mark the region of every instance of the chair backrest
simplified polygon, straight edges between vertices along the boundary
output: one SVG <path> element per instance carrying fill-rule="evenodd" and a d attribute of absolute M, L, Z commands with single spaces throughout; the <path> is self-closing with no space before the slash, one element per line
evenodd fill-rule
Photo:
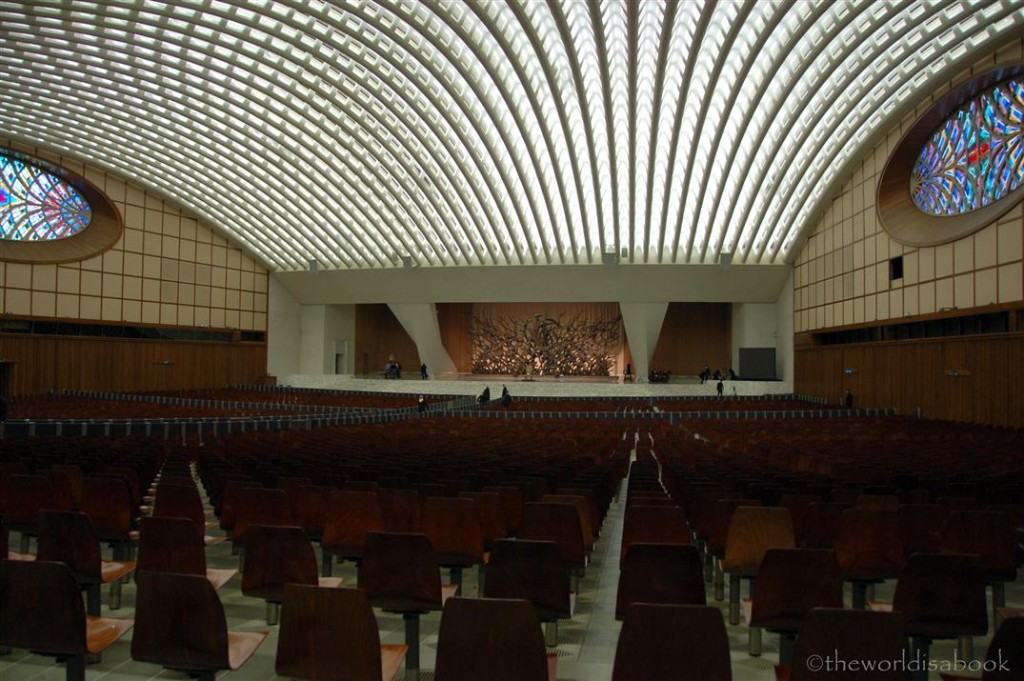
<path fill-rule="evenodd" d="M 0 601 L 3 605 L 0 620 L 0 645 L 33 650 L 41 653 L 75 655 L 86 652 L 86 617 L 80 588 L 69 568 L 64 563 L 41 561 L 20 561 L 0 560 Z"/>
<path fill-rule="evenodd" d="M 45 475 L 11 475 L 8 482 L 6 503 L 4 516 L 5 522 L 13 529 L 36 529 L 39 510 L 46 509 L 70 511 L 70 502 L 66 507 L 60 505 L 51 481 Z"/>
<path fill-rule="evenodd" d="M 1016 541 L 1013 530 L 1005 514 L 1000 511 L 967 510 L 951 512 L 942 543 L 945 552 L 963 554 L 975 554 L 981 557 L 987 581 L 1012 581 L 1016 579 L 1017 562 L 1014 553 Z"/>
<path fill-rule="evenodd" d="M 542 503 L 564 503 L 573 505 L 577 510 L 580 520 L 580 524 L 583 535 L 585 550 L 589 553 L 593 548 L 593 543 L 597 528 L 592 526 L 589 504 L 584 496 L 578 495 L 544 494 L 538 499 Z"/>
<path fill-rule="evenodd" d="M 72 501 L 72 507 L 78 509 L 81 503 L 84 489 L 84 478 L 82 470 L 78 465 L 72 464 L 54 464 L 50 469 L 54 471 L 59 471 L 67 475 L 71 485 Z"/>
<path fill-rule="evenodd" d="M 482 493 L 492 492 L 496 493 L 501 497 L 507 523 L 508 536 L 516 536 L 519 526 L 522 522 L 523 506 L 523 496 L 520 488 L 510 485 L 497 485 L 493 486 L 485 486 L 481 488 Z"/>
<path fill-rule="evenodd" d="M 612 681 L 649 681 L 653 679 L 699 679 L 703 681 L 732 681 L 728 638 L 721 612 L 714 606 L 635 603 L 627 609 L 618 640 L 612 674 Z"/>
<path fill-rule="evenodd" d="M 96 584 L 101 582 L 101 556 L 99 540 L 87 515 L 78 512 L 42 510 L 39 514 L 38 560 L 61 562 L 68 566 L 77 580 L 82 583 Z"/>
<path fill-rule="evenodd" d="M 986 634 L 988 626 L 984 570 L 980 557 L 973 555 L 913 554 L 898 579 L 893 599 L 893 610 L 901 613 L 905 619 L 907 630 L 910 635 L 933 639 Z"/>
<path fill-rule="evenodd" d="M 542 620 L 566 618 L 571 617 L 570 582 L 570 567 L 563 561 L 558 543 L 548 541 L 514 540 L 502 539 L 495 542 L 486 567 L 483 596 L 489 598 L 524 599 L 532 603 Z"/>
<path fill-rule="evenodd" d="M 424 501 L 422 511 L 422 532 L 429 537 L 442 565 L 458 564 L 467 565 L 482 563 L 483 555 L 483 536 L 475 501 L 467 498 L 447 497 L 430 497 Z"/>
<path fill-rule="evenodd" d="M 450 598 L 446 604 L 442 613 L 438 637 L 435 676 L 436 681 L 477 681 L 484 678 L 490 681 L 546 681 L 549 677 L 544 641 L 536 612 L 527 600 L 474 598 Z"/>
<path fill-rule="evenodd" d="M 316 542 L 323 538 L 330 505 L 330 496 L 333 489 L 327 486 L 313 485 L 303 485 L 289 489 L 287 493 L 293 522 L 304 529 L 308 537 Z"/>
<path fill-rule="evenodd" d="M 168 484 L 162 483 L 157 487 L 152 515 L 158 517 L 176 517 L 185 518 L 192 522 L 200 536 L 205 535 L 205 512 L 202 501 L 197 488 L 193 485 Z"/>
<path fill-rule="evenodd" d="M 368 534 L 372 532 L 384 532 L 384 519 L 377 491 L 357 491 L 343 490 L 332 492 L 329 511 L 322 544 L 324 549 L 348 557 L 357 557 L 362 556 Z"/>
<path fill-rule="evenodd" d="M 378 491 L 379 498 L 384 521 L 384 530 L 391 532 L 422 532 L 422 508 L 423 502 L 417 490 L 404 488 L 383 488 Z"/>
<path fill-rule="evenodd" d="M 708 530 L 706 548 L 708 552 L 717 557 L 724 557 L 726 550 L 727 541 L 733 515 L 739 507 L 755 507 L 760 505 L 760 501 L 741 498 L 720 498 L 715 503 L 708 518 Z"/>
<path fill-rule="evenodd" d="M 616 619 L 622 619 L 632 603 L 657 603 L 679 605 L 706 605 L 706 596 L 702 560 L 696 548 L 691 545 L 634 543 L 621 563 L 616 598 Z"/>
<path fill-rule="evenodd" d="M 986 662 L 982 676 L 982 681 L 1017 681 L 1020 677 L 1020 670 L 1024 668 L 1024 616 L 1006 617 L 996 631 L 986 653 Z"/>
<path fill-rule="evenodd" d="M 901 539 L 906 557 L 914 553 L 939 553 L 942 549 L 942 543 L 948 521 L 948 514 L 944 507 L 934 504 L 901 504 L 897 510 L 897 515 Z"/>
<path fill-rule="evenodd" d="M 523 517 L 518 534 L 519 538 L 544 541 L 555 541 L 561 547 L 563 559 L 576 568 L 585 565 L 586 551 L 577 508 L 573 505 L 560 503 L 543 503 L 531 502 L 524 505 Z"/>
<path fill-rule="evenodd" d="M 825 608 L 816 608 L 809 612 L 795 646 L 794 661 L 790 673 L 790 681 L 906 681 L 911 677 L 905 665 L 891 664 L 869 674 L 862 670 L 839 666 L 838 661 L 876 662 L 902 660 L 906 653 L 906 629 L 903 617 L 901 613 Z M 832 670 L 824 666 L 828 660 L 834 660 Z"/>
<path fill-rule="evenodd" d="M 382 677 L 380 643 L 378 625 L 369 601 L 362 590 L 346 588 L 326 588 L 288 583 L 284 588 L 275 670 L 279 676 L 306 679 L 344 679 L 348 681 L 380 681 Z"/>
<path fill-rule="evenodd" d="M 900 574 L 904 564 L 904 553 L 899 526 L 897 509 L 869 509 L 851 508 L 844 511 L 841 528 L 835 542 L 838 559 L 845 578 L 856 580 L 873 580 L 895 578 Z"/>
<path fill-rule="evenodd" d="M 122 477 L 100 476 L 85 478 L 83 485 L 83 496 L 80 510 L 90 517 L 98 536 L 105 538 L 127 537 L 132 528 L 132 523 L 136 510 L 133 506 L 131 492 L 127 482 Z"/>
<path fill-rule="evenodd" d="M 145 517 L 140 520 L 140 535 L 136 569 L 140 571 L 144 570 L 187 574 L 205 576 L 207 567 L 204 544 L 202 535 L 197 534 L 193 523 L 185 518 L 171 517 Z"/>
<path fill-rule="evenodd" d="M 795 538 L 789 510 L 781 507 L 741 506 L 735 509 L 729 526 L 723 562 L 723 570 L 731 574 L 751 577 L 755 575 L 767 550 L 773 548 L 795 548 Z"/>
<path fill-rule="evenodd" d="M 508 524 L 501 498 L 497 493 L 489 492 L 461 492 L 460 497 L 474 500 L 477 504 L 476 508 L 480 523 L 485 550 L 491 550 L 495 542 L 508 536 Z"/>
<path fill-rule="evenodd" d="M 367 536 L 359 573 L 359 585 L 374 606 L 396 612 L 423 612 L 441 609 L 441 582 L 437 555 L 426 535 L 417 533 L 386 533 L 372 532 Z"/>
<path fill-rule="evenodd" d="M 636 543 L 650 543 L 661 544 L 670 543 L 691 544 L 689 531 L 686 525 L 682 511 L 678 506 L 672 505 L 655 506 L 635 505 L 627 508 L 624 518 L 620 554 L 620 560 L 624 559 L 630 545 Z"/>
<path fill-rule="evenodd" d="M 243 594 L 260 597 L 270 601 L 280 602 L 285 584 L 291 583 L 316 586 L 318 582 L 318 564 L 312 545 L 302 528 L 294 526 L 279 526 L 251 525 L 247 531 L 241 587 Z"/>
<path fill-rule="evenodd" d="M 843 582 L 835 551 L 815 549 L 769 549 L 764 556 L 753 587 L 751 626 L 761 626 L 773 631 L 795 632 L 799 630 L 808 612 L 815 607 L 843 608 Z"/>
<path fill-rule="evenodd" d="M 137 574 L 137 591 L 134 632 L 131 647 L 132 659 L 184 671 L 205 671 L 229 669 L 227 625 L 223 608 L 214 588 L 207 579 L 196 575 L 143 571 Z"/>
<path fill-rule="evenodd" d="M 808 505 L 806 517 L 802 518 L 796 527 L 802 533 L 797 535 L 798 546 L 805 548 L 831 549 L 835 548 L 835 542 L 841 530 L 844 512 L 851 506 L 845 502 L 813 502 Z"/>
<path fill-rule="evenodd" d="M 267 488 L 242 488 L 238 494 L 235 512 L 235 521 L 232 531 L 232 541 L 237 545 L 245 545 L 247 530 L 252 525 L 292 525 L 289 502 L 287 495 L 283 490 Z"/>

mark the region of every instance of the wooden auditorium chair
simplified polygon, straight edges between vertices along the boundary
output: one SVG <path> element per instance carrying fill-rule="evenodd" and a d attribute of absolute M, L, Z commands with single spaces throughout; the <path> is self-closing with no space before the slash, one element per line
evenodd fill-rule
<path fill-rule="evenodd" d="M 97 617 L 86 615 L 79 587 L 70 569 L 63 563 L 43 561 L 22 561 L 0 560 L 0 642 L 0 646 L 18 648 L 63 660 L 66 666 L 65 681 L 85 681 L 87 658 L 98 655 L 116 641 L 134 625 L 132 620 Z"/>

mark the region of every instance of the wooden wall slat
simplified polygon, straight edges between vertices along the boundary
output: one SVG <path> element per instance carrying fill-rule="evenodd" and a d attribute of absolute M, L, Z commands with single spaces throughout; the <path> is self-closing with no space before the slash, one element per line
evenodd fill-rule
<path fill-rule="evenodd" d="M 1019 427 L 1024 425 L 1024 333 L 987 336 L 896 341 L 876 344 L 799 347 L 795 351 L 795 389 L 797 393 L 824 397 L 837 404 L 847 387 L 854 394 L 856 406 L 865 407 L 895 407 L 902 413 L 911 413 L 920 408 L 923 417 Z M 856 370 L 852 375 L 843 372 L 847 368 Z M 950 370 L 956 370 L 960 375 L 951 377 Z"/>
<path fill-rule="evenodd" d="M 105 338 L 43 337 L 0 335 L 0 357 L 15 362 L 11 395 L 37 394 L 52 390 L 131 391 L 174 390 L 197 388 L 213 388 L 242 383 L 253 384 L 266 373 L 267 351 L 265 344 L 243 343 L 219 343 Z"/>

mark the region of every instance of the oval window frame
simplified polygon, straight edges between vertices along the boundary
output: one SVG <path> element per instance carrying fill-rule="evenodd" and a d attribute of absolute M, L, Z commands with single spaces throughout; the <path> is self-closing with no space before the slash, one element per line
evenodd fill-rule
<path fill-rule="evenodd" d="M 952 242 L 970 235 L 991 224 L 1010 211 L 1024 199 L 1024 184 L 1001 199 L 989 205 L 963 214 L 948 216 L 936 216 L 925 213 L 914 203 L 910 190 L 910 180 L 914 166 L 922 150 L 939 127 L 965 104 L 987 89 L 999 83 L 1024 74 L 1024 63 L 1014 63 L 991 70 L 970 80 L 941 97 L 917 120 L 903 136 L 887 160 L 876 189 L 876 211 L 880 224 L 893 240 L 904 245 L 914 247 L 934 246 Z"/>
<path fill-rule="evenodd" d="M 82 176 L 54 163 L 5 147 L 6 154 L 54 175 L 77 190 L 92 208 L 92 217 L 89 224 L 73 236 L 49 241 L 24 241 L 0 240 L 0 260 L 8 262 L 49 264 L 81 261 L 103 253 L 113 247 L 122 236 L 124 228 L 123 218 L 116 206 L 102 191 Z"/>

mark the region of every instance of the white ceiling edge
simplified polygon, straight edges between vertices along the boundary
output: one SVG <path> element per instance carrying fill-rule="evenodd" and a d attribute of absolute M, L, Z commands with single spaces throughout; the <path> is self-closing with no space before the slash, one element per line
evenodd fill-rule
<path fill-rule="evenodd" d="M 556 266 L 421 268 L 381 270 L 298 272 L 276 272 L 270 274 L 302 305 L 321 305 L 369 303 L 528 302 L 696 302 L 775 303 L 783 291 L 784 285 L 793 268 L 788 265 L 697 266 L 693 265 L 602 265 L 598 266 Z"/>

